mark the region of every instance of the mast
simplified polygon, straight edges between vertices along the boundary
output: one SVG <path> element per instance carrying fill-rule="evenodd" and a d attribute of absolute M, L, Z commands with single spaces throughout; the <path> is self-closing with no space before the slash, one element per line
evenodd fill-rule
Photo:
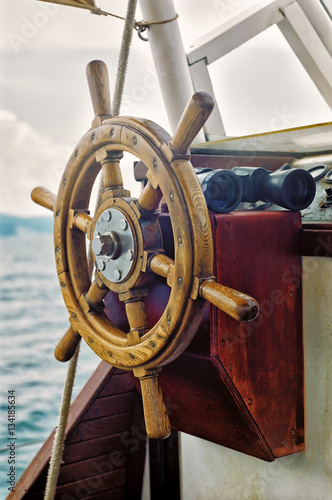
<path fill-rule="evenodd" d="M 174 133 L 183 111 L 188 101 L 194 92 L 183 44 L 176 16 L 173 0 L 139 0 L 144 20 L 147 22 L 156 22 L 174 19 L 173 21 L 162 24 L 152 24 L 149 29 L 148 35 L 153 58 L 163 98 L 172 132 Z M 195 142 L 205 142 L 204 132 L 200 132 Z"/>

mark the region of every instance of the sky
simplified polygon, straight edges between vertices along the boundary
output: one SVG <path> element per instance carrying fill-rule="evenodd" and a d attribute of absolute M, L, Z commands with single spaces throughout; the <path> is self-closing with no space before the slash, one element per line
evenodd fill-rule
<path fill-rule="evenodd" d="M 0 212 L 24 216 L 46 215 L 45 210 L 31 202 L 30 191 L 37 185 L 42 185 L 56 193 L 66 162 L 79 140 L 90 127 L 93 113 L 85 75 L 86 64 L 93 59 L 101 59 L 108 65 L 111 87 L 113 92 L 123 26 L 123 21 L 108 17 L 91 15 L 89 11 L 32 0 L 2 0 L 0 8 L 0 65 Z M 272 27 L 215 63 L 210 68 L 216 95 L 228 136 L 241 135 L 324 122 L 332 120 L 332 113 L 276 26 Z M 152 60 L 149 44 L 140 40 L 134 32 L 123 100 L 122 114 L 145 117 L 157 122 L 170 132 L 169 125 Z M 174 0 L 175 7 L 186 53 L 196 40 L 257 1 L 247 0 Z M 97 0 L 97 7 L 124 16 L 127 2 L 116 0 Z M 125 186 L 138 196 L 139 185 L 133 181 L 131 164 L 123 166 Z M 142 16 L 138 8 L 136 19 L 141 20 Z"/>

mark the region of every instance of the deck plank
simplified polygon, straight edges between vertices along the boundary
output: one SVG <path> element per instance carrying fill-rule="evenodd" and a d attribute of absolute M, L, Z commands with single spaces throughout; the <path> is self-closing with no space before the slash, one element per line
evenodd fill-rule
<path fill-rule="evenodd" d="M 92 496 L 87 497 L 83 500 L 123 500 L 124 490 L 123 486 L 122 488 L 118 488 L 109 490 Z"/>
<path fill-rule="evenodd" d="M 102 397 L 119 394 L 132 391 L 134 386 L 134 381 L 129 377 L 127 372 L 122 371 L 117 373 L 115 372 L 109 382 L 105 385 L 103 389 L 100 393 L 98 397 Z"/>
<path fill-rule="evenodd" d="M 94 403 L 81 419 L 82 422 L 108 416 L 114 415 L 131 411 L 133 399 L 133 392 L 129 392 L 123 394 L 96 399 Z"/>
<path fill-rule="evenodd" d="M 100 498 L 101 493 L 122 487 L 124 486 L 126 477 L 126 469 L 122 468 L 109 473 L 87 477 L 83 479 L 57 487 L 55 498 L 55 500 L 73 500 L 79 498 L 87 498 L 94 497 Z M 29 496 L 29 500 L 39 500 L 39 498 L 43 498 L 43 491 L 39 491 Z M 113 498 L 112 494 L 109 498 Z M 123 498 L 123 492 L 121 498 Z"/>
<path fill-rule="evenodd" d="M 77 462 L 102 455 L 106 452 L 109 453 L 118 452 L 124 450 L 130 441 L 128 438 L 130 432 L 126 431 L 125 432 L 95 439 L 88 442 L 81 442 L 70 444 L 64 448 L 63 460 L 66 464 Z"/>
<path fill-rule="evenodd" d="M 68 438 L 66 442 L 67 445 L 72 443 L 81 442 L 100 437 L 122 432 L 126 430 L 130 425 L 132 416 L 130 411 L 125 413 L 122 413 L 80 423 L 73 433 Z"/>

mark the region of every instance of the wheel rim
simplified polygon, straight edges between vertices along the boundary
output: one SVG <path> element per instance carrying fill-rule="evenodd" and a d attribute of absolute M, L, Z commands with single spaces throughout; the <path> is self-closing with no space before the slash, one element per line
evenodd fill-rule
<path fill-rule="evenodd" d="M 192 325 L 192 317 L 197 318 L 202 311 L 202 305 L 192 299 L 195 276 L 200 278 L 212 275 L 212 238 L 208 214 L 203 195 L 190 163 L 185 159 L 172 159 L 173 155 L 167 144 L 170 138 L 166 132 L 151 122 L 129 119 L 113 118 L 103 122 L 103 125 L 87 133 L 80 142 L 69 161 L 64 173 L 58 193 L 55 211 L 55 240 L 57 269 L 64 298 L 70 313 L 70 321 L 72 326 L 101 358 L 110 363 L 125 369 L 131 369 L 142 365 L 150 367 L 165 364 L 183 351 L 193 336 L 195 329 Z M 128 345 L 127 334 L 118 329 L 103 313 L 96 313 L 88 309 L 83 296 L 91 285 L 86 257 L 85 234 L 74 226 L 70 219 L 88 206 L 93 184 L 102 166 L 96 159 L 96 153 L 105 147 L 110 155 L 125 151 L 137 156 L 148 168 L 150 181 L 155 188 L 160 188 L 169 208 L 175 245 L 175 256 L 170 298 L 165 310 L 158 322 L 140 338 L 138 345 Z M 104 200 L 96 215 L 94 229 L 102 211 L 114 207 L 121 209 L 127 204 L 127 214 L 131 210 L 133 214 L 128 218 L 137 227 L 141 216 L 130 198 L 109 197 Z M 138 263 L 128 280 L 109 287 L 120 294 L 124 294 L 134 288 L 141 270 Z M 144 250 L 141 241 L 137 253 L 138 261 L 144 258 Z"/>

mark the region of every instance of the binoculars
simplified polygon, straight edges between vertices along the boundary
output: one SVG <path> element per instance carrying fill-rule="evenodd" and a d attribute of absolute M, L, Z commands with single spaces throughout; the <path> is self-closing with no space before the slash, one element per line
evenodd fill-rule
<path fill-rule="evenodd" d="M 226 170 L 198 169 L 196 172 L 206 199 L 207 205 L 210 210 L 219 213 L 227 213 L 235 209 L 242 202 L 249 202 L 254 203 L 258 201 L 270 202 L 286 209 L 297 211 L 305 209 L 311 204 L 314 199 L 316 191 L 315 180 L 309 172 L 301 169 L 288 169 L 286 166 L 276 172 L 270 172 L 264 168 L 246 167 L 235 167 L 231 170 Z"/>

